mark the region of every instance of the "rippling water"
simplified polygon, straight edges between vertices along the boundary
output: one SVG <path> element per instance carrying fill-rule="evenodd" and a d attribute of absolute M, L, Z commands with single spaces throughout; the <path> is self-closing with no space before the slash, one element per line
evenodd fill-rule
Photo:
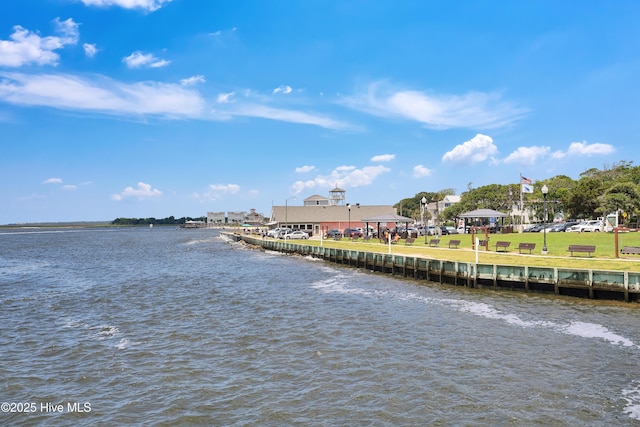
<path fill-rule="evenodd" d="M 426 284 L 329 264 L 317 260 L 256 251 L 223 241 L 216 230 L 184 230 L 158 227 L 153 230 L 141 229 L 3 230 L 0 235 L 0 375 L 1 425 L 135 425 L 304 426 L 364 425 L 387 426 L 468 425 L 610 426 L 640 424 L 640 312 L 635 304 L 601 302 Z"/>

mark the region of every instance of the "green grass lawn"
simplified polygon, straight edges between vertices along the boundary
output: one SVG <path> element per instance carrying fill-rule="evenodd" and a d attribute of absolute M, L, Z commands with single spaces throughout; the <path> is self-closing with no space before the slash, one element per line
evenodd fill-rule
<path fill-rule="evenodd" d="M 547 255 L 541 255 L 544 242 L 544 233 L 489 234 L 489 252 L 482 247 L 478 252 L 478 263 L 489 264 L 551 267 L 585 269 L 640 272 L 640 255 L 620 255 L 616 258 L 615 233 L 546 233 Z M 405 245 L 404 239 L 391 245 L 391 252 L 395 254 L 415 255 L 450 261 L 475 262 L 476 253 L 472 248 L 472 238 L 470 234 L 441 236 L 440 247 L 436 248 L 426 245 L 424 236 L 418 237 L 412 245 Z M 388 245 L 380 243 L 376 238 L 366 243 L 360 239 L 357 243 L 345 238 L 339 241 L 331 239 L 322 241 L 323 246 L 374 252 L 388 253 Z M 618 248 L 621 249 L 625 246 L 640 246 L 640 233 L 636 232 L 618 233 Z M 591 245 L 596 246 L 596 250 L 590 259 L 586 254 L 572 255 L 566 250 L 570 244 Z M 535 243 L 536 247 L 531 254 L 519 254 L 517 247 L 520 242 Z M 507 253 L 495 252 L 495 244 L 498 240 L 512 242 Z M 448 249 L 448 244 L 451 239 L 461 240 L 459 249 Z M 296 243 L 314 245 L 321 245 L 321 240 L 314 239 Z M 434 237 L 427 236 L 427 241 Z"/>

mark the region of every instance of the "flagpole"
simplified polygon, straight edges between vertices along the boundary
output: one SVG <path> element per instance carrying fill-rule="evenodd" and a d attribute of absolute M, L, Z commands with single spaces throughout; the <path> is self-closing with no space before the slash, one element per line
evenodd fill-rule
<path fill-rule="evenodd" d="M 521 224 L 522 229 L 524 225 L 524 219 L 523 200 L 523 187 L 522 183 L 523 179 L 522 175 L 520 173 L 520 180 L 519 184 L 520 188 L 520 207 Z"/>

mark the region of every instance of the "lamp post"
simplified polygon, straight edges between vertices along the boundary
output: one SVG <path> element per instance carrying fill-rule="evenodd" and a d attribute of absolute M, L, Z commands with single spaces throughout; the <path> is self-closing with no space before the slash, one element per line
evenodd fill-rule
<path fill-rule="evenodd" d="M 427 229 L 425 221 L 425 212 L 426 208 L 427 200 L 425 196 L 423 196 L 420 202 L 421 202 L 421 216 L 424 233 L 424 243 L 427 244 Z"/>
<path fill-rule="evenodd" d="M 292 199 L 295 200 L 296 200 L 296 196 L 292 196 L 292 197 L 286 199 L 285 202 L 285 226 L 288 230 L 288 201 Z M 286 239 L 287 234 L 285 231 L 285 241 Z"/>
<path fill-rule="evenodd" d="M 349 236 L 347 237 L 352 237 L 351 234 L 352 234 L 351 230 L 350 217 L 351 205 L 352 204 L 348 203 L 346 205 L 348 209 L 348 228 Z"/>
<path fill-rule="evenodd" d="M 548 253 L 547 248 L 546 238 L 547 218 L 547 199 L 548 187 L 544 184 L 541 190 L 543 195 L 544 201 L 544 218 L 543 239 L 543 247 L 542 251 L 543 255 Z"/>

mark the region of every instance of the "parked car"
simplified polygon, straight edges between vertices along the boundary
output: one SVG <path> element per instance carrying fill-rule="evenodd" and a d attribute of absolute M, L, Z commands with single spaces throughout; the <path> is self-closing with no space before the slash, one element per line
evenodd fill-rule
<path fill-rule="evenodd" d="M 566 221 L 568 222 L 563 222 L 555 224 L 546 231 L 551 232 L 563 232 L 567 231 L 567 229 L 579 223 L 575 221 Z"/>
<path fill-rule="evenodd" d="M 270 237 L 277 238 L 280 232 L 281 231 L 284 229 L 279 227 L 268 231 L 267 233 L 267 237 Z"/>
<path fill-rule="evenodd" d="M 283 238 L 284 235 L 292 231 L 291 229 L 287 228 L 280 228 L 275 236 L 277 238 Z"/>
<path fill-rule="evenodd" d="M 585 226 L 582 231 L 585 232 L 601 232 L 603 228 L 603 224 L 602 221 L 598 220 L 594 220 L 592 221 L 587 221 L 587 223 Z"/>
<path fill-rule="evenodd" d="M 590 220 L 588 221 L 584 221 L 571 227 L 566 230 L 568 232 L 598 232 L 602 231 L 602 221 L 598 220 Z"/>
<path fill-rule="evenodd" d="M 360 230 L 352 228 L 345 228 L 343 234 L 346 237 L 361 237 L 364 235 L 363 234 Z"/>
<path fill-rule="evenodd" d="M 457 229 L 452 226 L 448 226 L 444 227 L 446 228 L 448 232 L 447 234 L 458 234 L 458 233 Z"/>
<path fill-rule="evenodd" d="M 326 234 L 325 237 L 326 238 L 335 238 L 337 239 L 342 238 L 342 233 L 337 229 L 329 229 Z"/>
<path fill-rule="evenodd" d="M 305 240 L 309 238 L 309 236 L 307 233 L 300 230 L 295 230 L 297 231 L 292 231 L 283 235 L 282 237 L 286 240 L 293 239 L 303 239 Z"/>

